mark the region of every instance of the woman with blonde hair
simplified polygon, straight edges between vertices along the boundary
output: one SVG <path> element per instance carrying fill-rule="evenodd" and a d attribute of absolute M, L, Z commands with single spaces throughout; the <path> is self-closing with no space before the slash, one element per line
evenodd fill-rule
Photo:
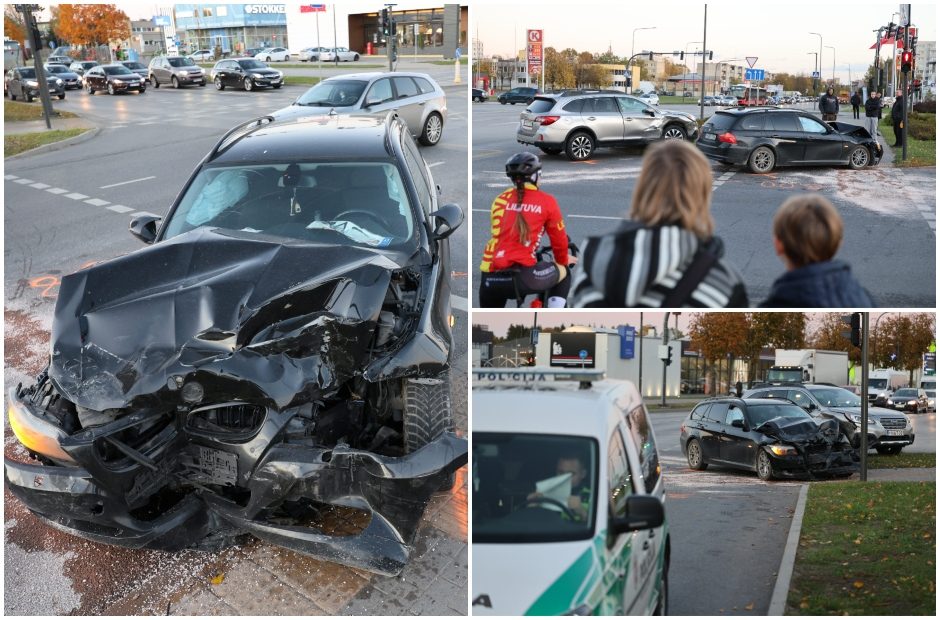
<path fill-rule="evenodd" d="M 712 173 L 708 161 L 695 146 L 684 141 L 667 140 L 648 147 L 634 194 L 628 220 L 615 232 L 586 239 L 579 268 L 573 283 L 571 307 L 746 307 L 749 303 L 741 277 L 735 268 L 723 259 L 723 243 L 713 235 L 714 225 L 710 212 Z"/>

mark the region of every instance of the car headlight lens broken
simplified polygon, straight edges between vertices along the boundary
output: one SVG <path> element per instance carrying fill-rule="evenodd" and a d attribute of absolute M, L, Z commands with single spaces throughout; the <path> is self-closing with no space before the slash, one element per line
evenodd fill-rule
<path fill-rule="evenodd" d="M 190 381 L 185 383 L 181 391 L 181 397 L 183 401 L 192 404 L 201 402 L 205 394 L 203 386 L 199 383 L 195 381 Z"/>

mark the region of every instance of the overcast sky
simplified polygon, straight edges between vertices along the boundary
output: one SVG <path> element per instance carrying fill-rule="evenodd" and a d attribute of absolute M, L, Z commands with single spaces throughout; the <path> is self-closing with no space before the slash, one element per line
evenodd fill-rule
<path fill-rule="evenodd" d="M 758 57 L 755 67 L 775 72 L 812 73 L 815 58 L 810 52 L 819 52 L 820 38 L 809 32 L 822 33 L 822 70 L 824 79 L 829 79 L 833 69 L 833 50 L 824 46 L 835 46 L 835 73 L 843 81 L 863 74 L 874 59 L 874 51 L 869 49 L 875 41 L 873 30 L 888 23 L 900 4 L 864 4 L 837 0 L 817 3 L 708 2 L 707 49 L 713 51 L 715 60 L 743 59 L 750 56 Z M 484 55 L 512 56 L 514 50 L 523 48 L 527 29 L 544 29 L 544 45 L 560 49 L 572 47 L 579 51 L 604 52 L 610 47 L 615 55 L 630 57 L 633 28 L 651 27 L 655 30 L 640 30 L 635 33 L 635 52 L 646 50 L 665 52 L 702 50 L 704 3 L 617 2 L 574 2 L 565 4 L 548 2 L 473 0 L 471 4 L 471 36 L 482 41 Z M 936 4 L 912 4 L 911 23 L 919 27 L 918 39 L 924 41 L 936 41 Z M 890 58 L 889 48 L 884 48 L 881 56 Z"/>

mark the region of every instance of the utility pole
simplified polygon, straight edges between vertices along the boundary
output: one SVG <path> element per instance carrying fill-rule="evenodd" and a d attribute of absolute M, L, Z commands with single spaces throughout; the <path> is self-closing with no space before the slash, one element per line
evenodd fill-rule
<path fill-rule="evenodd" d="M 704 7 L 703 34 L 702 51 L 702 70 L 700 78 L 701 87 L 700 90 L 700 119 L 704 119 L 705 78 L 705 73 L 707 46 L 707 3 Z"/>
<path fill-rule="evenodd" d="M 662 391 L 662 398 L 661 403 L 662 407 L 666 407 L 667 372 L 667 367 L 670 362 L 670 359 L 664 359 L 663 362 Z M 663 334 L 662 345 L 668 347 L 668 326 L 669 312 L 664 313 Z"/>
<path fill-rule="evenodd" d="M 869 312 L 862 313 L 862 345 L 861 349 L 862 357 L 861 362 L 862 370 L 861 393 L 861 432 L 860 455 L 860 481 L 867 481 L 868 423 L 868 403 L 869 349 Z"/>
<path fill-rule="evenodd" d="M 36 76 L 38 82 L 44 117 L 47 129 L 51 129 L 51 117 L 53 113 L 48 85 L 41 57 L 42 47 L 40 35 L 32 11 L 38 11 L 41 7 L 35 4 L 17 4 L 14 9 L 23 14 L 27 38 L 33 49 L 33 57 Z"/>
<path fill-rule="evenodd" d="M 642 401 L 643 395 L 642 387 L 643 367 L 643 341 L 644 337 L 643 320 L 643 314 L 641 311 L 640 316 L 640 326 L 639 361 L 638 384 L 638 390 Z"/>
<path fill-rule="evenodd" d="M 902 113 L 902 161 L 907 160 L 908 110 L 909 103 L 908 98 L 908 82 L 910 70 L 906 71 L 902 71 L 902 96 L 905 98 Z M 910 51 L 910 38 L 909 34 L 910 24 L 910 17 L 911 5 L 905 5 L 906 11 L 904 29 L 904 35 L 903 54 L 908 54 Z"/>

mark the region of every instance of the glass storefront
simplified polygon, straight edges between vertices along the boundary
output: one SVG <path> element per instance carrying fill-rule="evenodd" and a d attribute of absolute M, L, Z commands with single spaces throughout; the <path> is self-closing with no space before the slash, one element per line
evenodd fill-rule
<path fill-rule="evenodd" d="M 440 8 L 393 12 L 396 28 L 396 37 L 399 54 L 440 54 L 444 45 L 444 9 Z M 378 14 L 370 14 L 361 23 L 363 41 L 370 42 L 383 54 L 386 43 L 385 38 L 380 29 L 378 22 Z M 460 28 L 459 46 L 466 50 L 466 29 Z"/>

